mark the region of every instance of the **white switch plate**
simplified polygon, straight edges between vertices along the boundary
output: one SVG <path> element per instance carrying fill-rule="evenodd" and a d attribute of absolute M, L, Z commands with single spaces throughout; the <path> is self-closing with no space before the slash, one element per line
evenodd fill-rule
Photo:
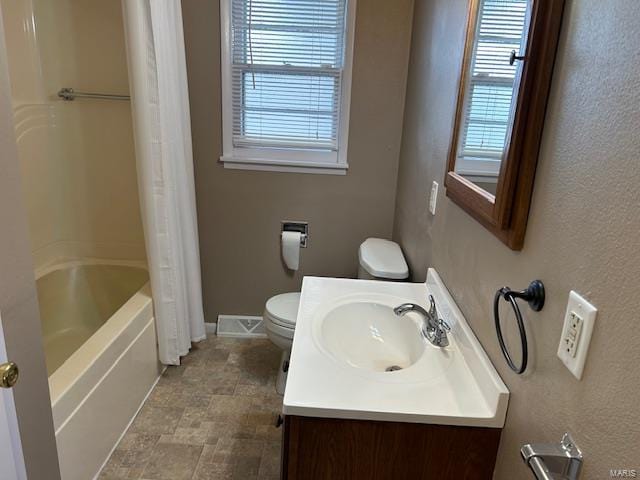
<path fill-rule="evenodd" d="M 437 182 L 433 181 L 429 200 L 429 210 L 432 215 L 435 215 L 436 211 L 437 196 L 438 192 L 438 188 L 439 186 Z"/>
<path fill-rule="evenodd" d="M 574 291 L 570 291 L 569 300 L 565 315 L 562 333 L 557 355 L 577 379 L 581 379 L 597 312 L 596 308 L 577 293 Z"/>

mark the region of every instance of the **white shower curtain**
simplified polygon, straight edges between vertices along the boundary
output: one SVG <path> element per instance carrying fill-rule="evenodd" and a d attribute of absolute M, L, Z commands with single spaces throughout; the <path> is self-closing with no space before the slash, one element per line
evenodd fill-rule
<path fill-rule="evenodd" d="M 203 313 L 190 122 L 185 53 L 180 0 L 122 0 L 125 24 L 133 113 L 139 189 L 159 348 L 160 361 L 165 364 L 178 365 L 181 357 L 187 354 L 193 342 L 206 338 Z"/>

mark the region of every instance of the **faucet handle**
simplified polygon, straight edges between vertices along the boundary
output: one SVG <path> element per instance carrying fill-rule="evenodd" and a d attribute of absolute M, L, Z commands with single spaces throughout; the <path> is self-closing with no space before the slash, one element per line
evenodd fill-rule
<path fill-rule="evenodd" d="M 449 324 L 442 319 L 438 319 L 438 326 L 443 330 L 447 332 L 451 332 L 451 328 Z"/>
<path fill-rule="evenodd" d="M 437 320 L 438 315 L 435 301 L 434 297 L 430 293 L 429 298 L 430 304 L 429 313 L 435 321 L 436 320 Z"/>
<path fill-rule="evenodd" d="M 433 322 L 441 329 L 446 332 L 450 332 L 451 328 L 448 323 L 439 317 L 434 297 L 430 293 L 429 297 L 430 305 L 429 314 L 432 318 Z"/>

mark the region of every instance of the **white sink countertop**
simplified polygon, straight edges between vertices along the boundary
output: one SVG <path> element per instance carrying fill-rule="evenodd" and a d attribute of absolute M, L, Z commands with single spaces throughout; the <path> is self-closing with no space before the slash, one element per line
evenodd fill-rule
<path fill-rule="evenodd" d="M 314 277 L 304 277 L 283 408 L 285 415 L 503 428 L 509 392 L 434 269 L 429 269 L 426 284 Z M 440 317 L 450 325 L 449 346 L 442 348 L 436 347 L 418 335 L 422 319 L 416 312 L 396 318 L 391 309 L 405 302 L 415 303 L 429 310 L 429 294 L 434 296 Z M 384 371 L 383 365 L 376 365 L 392 357 L 403 369 L 395 371 Z M 410 336 L 414 333 L 423 346 Z M 345 322 L 343 337 L 340 322 Z M 398 330 L 392 323 L 397 320 Z"/>

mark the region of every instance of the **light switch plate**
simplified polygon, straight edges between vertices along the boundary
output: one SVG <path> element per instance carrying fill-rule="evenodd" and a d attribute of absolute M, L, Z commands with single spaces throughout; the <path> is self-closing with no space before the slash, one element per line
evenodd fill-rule
<path fill-rule="evenodd" d="M 439 185 L 437 182 L 433 181 L 429 200 L 429 210 L 432 215 L 435 215 L 436 211 L 436 207 L 438 190 Z"/>
<path fill-rule="evenodd" d="M 597 313 L 597 309 L 576 292 L 571 290 L 569 297 L 569 301 L 565 315 L 563 328 L 557 355 L 576 378 L 580 380 L 582 376 L 594 325 L 595 320 Z"/>

